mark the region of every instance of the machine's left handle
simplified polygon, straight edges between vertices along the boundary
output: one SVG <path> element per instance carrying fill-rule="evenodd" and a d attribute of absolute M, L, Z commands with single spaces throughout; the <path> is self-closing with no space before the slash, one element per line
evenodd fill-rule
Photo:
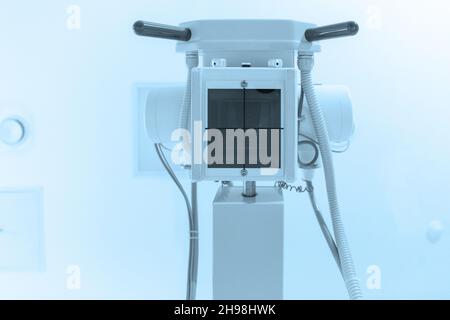
<path fill-rule="evenodd" d="M 135 22 L 133 28 L 136 34 L 142 36 L 161 38 L 182 41 L 189 41 L 191 37 L 191 30 L 188 28 L 179 27 L 150 22 L 146 22 L 140 20 Z"/>

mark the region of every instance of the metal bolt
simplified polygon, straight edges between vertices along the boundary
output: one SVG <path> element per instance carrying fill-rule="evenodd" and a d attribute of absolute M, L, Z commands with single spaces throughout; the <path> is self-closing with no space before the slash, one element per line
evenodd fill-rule
<path fill-rule="evenodd" d="M 248 173 L 246 169 L 242 169 L 241 171 L 241 175 L 244 176 L 248 175 L 246 174 Z"/>
<path fill-rule="evenodd" d="M 242 88 L 246 88 L 248 85 L 247 81 L 246 80 L 242 80 L 244 81 L 241 81 L 241 86 Z"/>
<path fill-rule="evenodd" d="M 243 190 L 242 195 L 245 197 L 255 197 L 256 195 L 256 182 L 254 181 L 244 181 L 243 186 Z"/>

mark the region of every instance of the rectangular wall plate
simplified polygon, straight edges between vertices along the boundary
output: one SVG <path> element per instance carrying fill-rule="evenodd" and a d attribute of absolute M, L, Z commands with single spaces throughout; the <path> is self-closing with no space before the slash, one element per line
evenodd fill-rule
<path fill-rule="evenodd" d="M 27 189 L 0 189 L 0 271 L 44 271 L 45 267 L 43 200 L 43 190 L 40 188 L 31 188 Z"/>
<path fill-rule="evenodd" d="M 146 99 L 150 88 L 169 86 L 175 83 L 163 83 L 141 82 L 133 85 L 132 90 L 133 118 L 133 122 L 132 127 L 134 131 L 134 142 L 133 144 L 134 148 L 133 153 L 134 157 L 133 161 L 134 165 L 133 171 L 135 176 L 143 176 L 160 175 L 165 173 L 164 169 L 159 160 L 156 154 L 154 144 L 147 134 L 145 126 L 145 119 Z M 183 170 L 178 166 L 172 166 L 172 170 L 182 172 Z"/>

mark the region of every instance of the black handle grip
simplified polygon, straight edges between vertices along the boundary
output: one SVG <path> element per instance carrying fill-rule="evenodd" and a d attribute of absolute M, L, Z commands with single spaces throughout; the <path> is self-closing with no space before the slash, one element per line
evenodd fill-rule
<path fill-rule="evenodd" d="M 191 37 L 191 33 L 190 29 L 181 27 L 161 24 L 151 22 L 139 21 L 135 21 L 133 28 L 136 34 L 142 36 L 161 38 L 174 40 L 185 41 L 189 41 Z"/>
<path fill-rule="evenodd" d="M 352 21 L 348 21 L 350 22 L 346 22 L 330 25 L 305 30 L 305 39 L 310 42 L 341 37 L 350 36 L 356 35 L 359 30 L 358 24 Z"/>

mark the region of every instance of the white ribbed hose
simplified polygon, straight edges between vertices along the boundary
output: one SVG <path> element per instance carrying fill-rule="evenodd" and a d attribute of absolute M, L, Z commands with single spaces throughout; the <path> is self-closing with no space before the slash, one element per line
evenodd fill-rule
<path fill-rule="evenodd" d="M 340 259 L 342 271 L 345 283 L 350 299 L 362 299 L 362 294 L 360 284 L 356 274 L 352 256 L 347 240 L 342 219 L 339 208 L 332 157 L 327 129 L 324 117 L 315 94 L 311 73 L 314 64 L 313 55 L 299 55 L 298 60 L 298 66 L 301 72 L 301 84 L 305 94 L 310 111 L 314 128 L 316 133 L 323 164 L 329 206 L 333 228 Z"/>
<path fill-rule="evenodd" d="M 192 69 L 198 66 L 199 59 L 197 51 L 191 51 L 186 53 L 186 65 L 188 69 L 188 73 L 187 77 L 186 86 L 183 102 L 183 105 L 179 117 L 179 128 L 190 130 L 191 108 L 191 81 Z"/>

